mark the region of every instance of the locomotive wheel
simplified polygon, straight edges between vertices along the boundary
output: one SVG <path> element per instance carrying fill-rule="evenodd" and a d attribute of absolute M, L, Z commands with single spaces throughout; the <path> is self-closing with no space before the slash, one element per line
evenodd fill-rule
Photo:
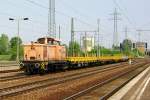
<path fill-rule="evenodd" d="M 52 67 L 52 72 L 55 72 L 56 70 L 56 65 L 52 65 L 51 69 Z"/>
<path fill-rule="evenodd" d="M 26 67 L 25 72 L 28 76 L 29 75 L 33 74 L 33 72 L 32 68 L 28 67 Z"/>
<path fill-rule="evenodd" d="M 29 71 L 27 67 L 25 70 L 25 74 L 28 75 L 29 75 Z"/>
<path fill-rule="evenodd" d="M 56 69 L 54 64 L 49 64 L 48 67 L 48 71 L 51 72 L 55 72 Z"/>
<path fill-rule="evenodd" d="M 39 74 L 44 74 L 45 72 L 45 70 L 44 69 L 40 69 L 39 72 Z"/>

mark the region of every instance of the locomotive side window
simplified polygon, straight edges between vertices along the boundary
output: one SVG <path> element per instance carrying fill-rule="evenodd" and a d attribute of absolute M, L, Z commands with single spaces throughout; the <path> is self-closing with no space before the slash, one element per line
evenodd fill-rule
<path fill-rule="evenodd" d="M 51 45 L 60 45 L 60 42 L 56 41 L 48 41 L 48 44 Z"/>
<path fill-rule="evenodd" d="M 27 58 L 27 53 L 25 56 L 26 60 Z"/>
<path fill-rule="evenodd" d="M 48 41 L 48 44 L 51 45 L 53 44 L 52 41 Z"/>
<path fill-rule="evenodd" d="M 60 45 L 60 42 L 56 41 L 54 41 L 54 45 Z"/>

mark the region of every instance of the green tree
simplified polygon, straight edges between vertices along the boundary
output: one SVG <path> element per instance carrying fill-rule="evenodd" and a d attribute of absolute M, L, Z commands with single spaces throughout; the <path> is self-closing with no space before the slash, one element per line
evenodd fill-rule
<path fill-rule="evenodd" d="M 81 53 L 80 45 L 76 42 L 71 42 L 69 43 L 68 56 L 79 56 Z"/>
<path fill-rule="evenodd" d="M 9 46 L 9 39 L 7 35 L 6 34 L 2 34 L 0 38 L 0 54 L 3 55 L 8 54 Z"/>
<path fill-rule="evenodd" d="M 132 41 L 128 39 L 125 39 L 122 44 L 122 49 L 123 53 L 126 53 L 124 54 L 129 55 L 131 53 L 132 49 Z"/>
<path fill-rule="evenodd" d="M 23 54 L 23 52 L 22 41 L 20 37 L 18 40 L 18 37 L 13 37 L 12 39 L 11 37 L 10 44 L 10 48 L 11 60 L 15 60 L 17 55 L 17 44 L 18 42 L 17 41 L 19 40 L 19 58 L 21 58 Z"/>
<path fill-rule="evenodd" d="M 122 53 L 118 50 L 117 49 L 113 50 L 106 48 L 102 46 L 100 48 L 99 46 L 99 51 L 101 56 L 109 55 L 113 55 L 120 54 Z M 96 50 L 98 50 L 98 46 L 95 46 L 94 49 L 92 49 L 91 53 L 97 55 L 98 51 Z"/>
<path fill-rule="evenodd" d="M 141 52 L 136 48 L 132 50 L 132 56 L 137 57 L 141 56 L 145 56 L 146 55 Z"/>

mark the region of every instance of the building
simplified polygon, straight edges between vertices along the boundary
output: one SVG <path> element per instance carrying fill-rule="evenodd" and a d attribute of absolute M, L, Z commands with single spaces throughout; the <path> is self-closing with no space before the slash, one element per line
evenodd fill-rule
<path fill-rule="evenodd" d="M 83 37 L 82 40 L 82 44 L 83 42 L 82 47 L 83 45 L 82 50 L 86 52 L 90 52 L 94 47 L 94 37 Z"/>
<path fill-rule="evenodd" d="M 147 50 L 147 43 L 145 42 L 135 42 L 137 43 L 133 43 L 133 48 L 137 48 L 141 53 L 145 54 L 145 53 Z"/>

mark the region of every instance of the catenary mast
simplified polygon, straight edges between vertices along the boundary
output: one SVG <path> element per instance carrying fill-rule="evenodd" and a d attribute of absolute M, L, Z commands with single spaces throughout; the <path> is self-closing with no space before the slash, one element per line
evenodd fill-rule
<path fill-rule="evenodd" d="M 48 17 L 48 36 L 51 37 L 56 38 L 56 28 L 55 15 L 55 0 L 49 0 L 49 4 Z"/>

